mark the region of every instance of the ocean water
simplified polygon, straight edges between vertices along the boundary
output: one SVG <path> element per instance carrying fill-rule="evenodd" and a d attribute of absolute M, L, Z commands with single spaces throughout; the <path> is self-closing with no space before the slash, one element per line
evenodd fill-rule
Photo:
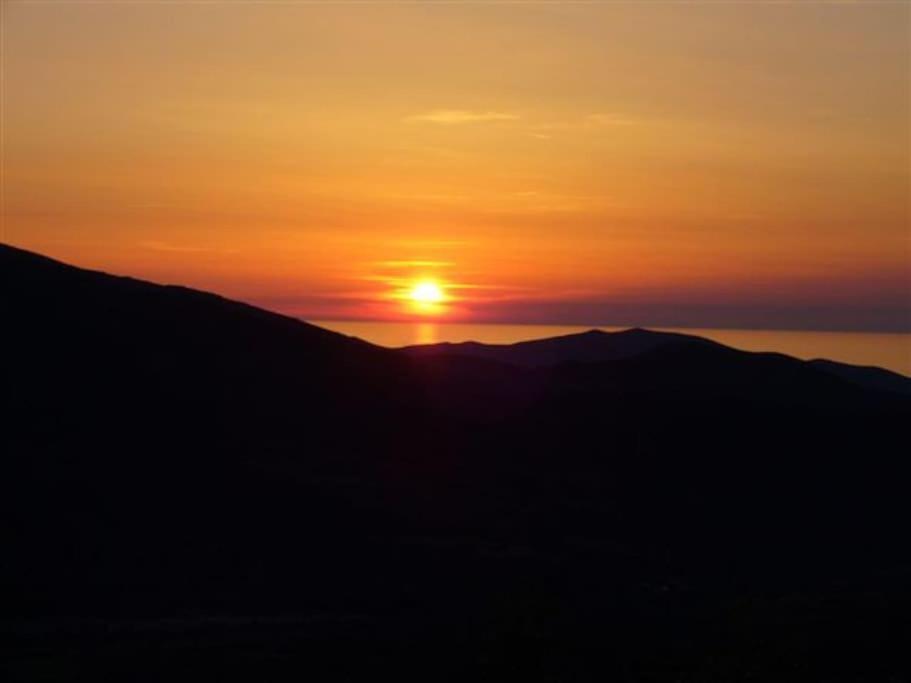
<path fill-rule="evenodd" d="M 742 350 L 779 352 L 805 359 L 824 358 L 859 365 L 873 365 L 911 376 L 911 334 L 841 332 L 713 329 L 652 328 L 701 336 Z M 592 328 L 583 326 L 470 324 L 422 322 L 311 321 L 317 325 L 387 347 L 448 342 L 476 341 L 486 343 L 503 344 L 580 332 Z M 609 327 L 597 327 L 606 331 L 616 331 L 625 328 Z"/>

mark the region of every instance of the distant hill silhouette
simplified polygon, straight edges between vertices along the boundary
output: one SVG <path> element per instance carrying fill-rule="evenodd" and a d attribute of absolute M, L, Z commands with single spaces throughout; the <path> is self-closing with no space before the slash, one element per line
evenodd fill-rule
<path fill-rule="evenodd" d="M 715 345 L 715 342 L 697 337 L 635 328 L 618 332 L 609 332 L 593 329 L 586 332 L 550 338 L 526 341 L 505 345 L 482 344 L 477 342 L 445 343 L 405 347 L 404 352 L 414 356 L 422 356 L 450 354 L 482 358 L 527 367 L 543 367 L 569 362 L 594 362 L 626 359 L 655 349 L 682 344 L 696 344 Z"/>
<path fill-rule="evenodd" d="M 507 346 L 460 344 L 390 350 L 211 294 L 82 270 L 12 247 L 0 246 L 4 364 L 3 445 L 0 480 L 5 525 L 0 668 L 7 680 L 357 680 L 384 674 L 401 680 L 756 681 L 896 681 L 906 677 L 911 615 L 907 430 L 911 417 L 906 378 L 882 370 L 738 351 L 703 339 L 642 330 L 574 335 Z"/>
<path fill-rule="evenodd" d="M 873 366 L 861 366 L 836 362 L 824 359 L 815 359 L 810 361 L 814 366 L 858 385 L 871 389 L 906 394 L 911 394 L 911 379 L 900 374 L 881 368 Z"/>
<path fill-rule="evenodd" d="M 690 348 L 713 349 L 721 355 L 729 355 L 734 350 L 707 339 L 690 335 L 635 328 L 616 332 L 610 332 L 594 329 L 585 332 L 550 338 L 501 345 L 472 342 L 420 345 L 404 347 L 402 351 L 416 358 L 455 356 L 478 358 L 524 367 L 537 368 L 570 363 L 590 363 L 628 359 L 657 350 Z M 869 389 L 911 394 L 911 378 L 877 367 L 859 366 L 819 359 L 808 363 L 818 369 Z M 763 355 L 753 353 L 753 359 Z"/>

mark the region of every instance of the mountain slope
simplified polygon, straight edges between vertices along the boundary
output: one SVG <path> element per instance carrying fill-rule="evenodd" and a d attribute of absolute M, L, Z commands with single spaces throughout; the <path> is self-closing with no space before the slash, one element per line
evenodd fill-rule
<path fill-rule="evenodd" d="M 419 384 L 409 378 L 409 367 L 394 353 L 298 321 L 209 294 L 82 270 L 8 247 L 0 250 L 3 284 L 4 362 L 3 494 L 15 529 L 14 560 L 2 567 L 8 582 L 17 587 L 7 605 L 10 614 L 124 608 L 135 612 L 224 599 L 218 595 L 233 594 L 237 604 L 273 605 L 269 583 L 288 586 L 262 567 L 300 567 L 308 552 L 334 544 L 333 535 L 366 534 L 371 506 L 384 505 L 390 515 L 398 513 L 382 501 L 412 482 L 398 469 L 423 454 L 426 440 L 446 431 L 423 409 Z M 399 434 L 403 414 L 412 418 L 407 441 Z M 285 540 L 300 534 L 313 537 L 301 548 Z M 224 572 L 233 579 L 211 580 Z M 313 576 L 323 570 L 311 561 Z"/>
<path fill-rule="evenodd" d="M 874 390 L 892 392 L 911 396 L 911 379 L 900 374 L 874 366 L 861 366 L 836 362 L 825 359 L 815 359 L 809 362 L 814 366 L 850 382 Z"/>
<path fill-rule="evenodd" d="M 147 419 L 146 411 L 165 412 L 177 420 L 191 413 L 193 421 L 207 422 L 210 429 L 231 432 L 239 420 L 259 422 L 264 429 L 297 423 L 303 414 L 326 415 L 353 408 L 348 417 L 369 419 L 372 412 L 388 406 L 387 389 L 402 381 L 402 365 L 393 354 L 361 341 L 210 294 L 179 287 L 163 286 L 75 268 L 9 247 L 1 247 L 0 259 L 5 295 L 2 305 L 9 378 L 18 393 L 13 402 L 14 427 L 25 428 L 32 417 L 41 415 L 41 429 L 46 436 L 48 423 L 75 426 L 85 419 L 84 409 L 98 410 L 101 404 L 119 419 Z M 125 406 L 119 397 L 131 397 L 142 404 Z M 315 418 L 309 426 L 315 430 L 325 425 Z M 287 413 L 293 401 L 295 414 Z"/>
<path fill-rule="evenodd" d="M 0 653 L 15 678 L 173 680 L 215 671 L 224 679 L 299 679 L 318 670 L 322 680 L 360 680 L 380 670 L 455 680 L 478 679 L 708 681 L 889 680 L 908 643 L 908 545 L 901 542 L 911 510 L 905 490 L 911 470 L 904 452 L 911 402 L 899 394 L 860 387 L 816 366 L 776 354 L 754 354 L 644 331 L 535 343 L 520 363 L 463 354 L 390 351 L 216 296 L 85 271 L 12 248 L 2 248 L 5 389 L 0 494 L 7 527 L 0 576 L 5 608 Z"/>

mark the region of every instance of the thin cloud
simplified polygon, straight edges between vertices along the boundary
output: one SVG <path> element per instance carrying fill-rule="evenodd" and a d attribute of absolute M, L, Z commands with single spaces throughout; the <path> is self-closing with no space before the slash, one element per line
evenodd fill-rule
<path fill-rule="evenodd" d="M 207 248 L 188 245 L 178 245 L 157 241 L 144 241 L 138 245 L 146 250 L 181 253 L 199 253 L 213 250 Z"/>
<path fill-rule="evenodd" d="M 449 267 L 454 265 L 451 261 L 429 260 L 391 260 L 389 261 L 380 261 L 376 263 L 377 266 L 385 268 L 403 268 L 426 267 Z"/>
<path fill-rule="evenodd" d="M 451 110 L 441 109 L 411 116 L 404 119 L 409 122 L 416 122 L 431 123 L 443 125 L 454 125 L 487 122 L 509 121 L 520 119 L 517 115 L 502 112 L 490 111 Z"/>
<path fill-rule="evenodd" d="M 596 126 L 625 126 L 636 125 L 640 122 L 635 119 L 614 114 L 596 113 L 587 115 L 586 120 L 588 124 Z"/>
<path fill-rule="evenodd" d="M 142 241 L 138 246 L 143 249 L 154 251 L 172 253 L 189 253 L 234 254 L 239 250 L 180 244 L 181 245 L 158 241 Z"/>

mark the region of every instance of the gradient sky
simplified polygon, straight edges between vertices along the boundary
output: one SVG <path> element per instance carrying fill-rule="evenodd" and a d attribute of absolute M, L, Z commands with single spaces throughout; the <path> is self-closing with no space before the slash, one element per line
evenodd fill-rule
<path fill-rule="evenodd" d="M 396 297 L 420 278 L 436 279 L 450 298 L 435 314 L 446 320 L 594 324 L 911 331 L 911 6 L 907 3 L 708 3 L 626 2 L 563 4 L 463 3 L 67 3 L 14 1 L 3 4 L 3 241 L 88 267 L 202 288 L 306 318 L 406 319 L 423 315 Z"/>

